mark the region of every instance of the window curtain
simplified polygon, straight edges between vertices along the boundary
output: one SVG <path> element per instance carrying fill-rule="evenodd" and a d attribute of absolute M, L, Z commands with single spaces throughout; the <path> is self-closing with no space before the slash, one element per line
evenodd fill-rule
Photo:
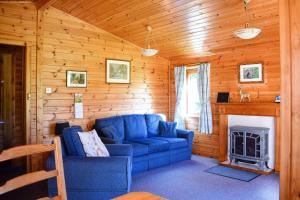
<path fill-rule="evenodd" d="M 184 108 L 185 106 L 184 99 L 185 92 L 184 94 L 185 86 L 186 68 L 185 66 L 181 66 L 179 67 L 175 67 L 174 71 L 175 79 L 176 100 L 176 105 L 175 110 L 174 121 L 177 122 L 177 128 L 180 129 L 185 129 L 185 124 L 184 120 L 185 112 Z"/>
<path fill-rule="evenodd" d="M 197 82 L 199 98 L 199 109 L 200 107 L 199 114 L 199 125 L 198 130 L 200 133 L 211 134 L 213 130 L 212 121 L 212 115 L 210 97 L 210 64 L 208 63 L 203 63 L 198 66 L 197 74 L 198 74 Z"/>

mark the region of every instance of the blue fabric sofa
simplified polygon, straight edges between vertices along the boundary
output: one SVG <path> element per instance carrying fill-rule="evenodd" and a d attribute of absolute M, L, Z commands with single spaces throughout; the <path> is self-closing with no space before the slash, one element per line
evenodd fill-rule
<path fill-rule="evenodd" d="M 111 157 L 86 157 L 77 132 L 82 131 L 80 127 L 76 126 L 69 128 L 65 128 L 61 137 L 62 145 L 62 152 L 67 195 L 69 200 L 83 200 L 81 199 L 97 200 L 101 199 L 106 200 L 126 193 L 130 191 L 131 185 L 132 157 L 132 147 L 129 145 L 106 145 Z M 48 181 L 48 191 L 50 196 L 53 196 L 57 193 L 56 182 L 55 178 Z M 54 158 L 52 154 L 47 161 L 47 170 L 54 169 Z"/>
<path fill-rule="evenodd" d="M 192 149 L 192 143 L 194 135 L 192 131 L 176 129 L 177 137 L 172 138 L 168 137 L 163 137 L 160 135 L 159 122 L 163 120 L 160 114 L 134 114 L 132 115 L 125 115 L 99 119 L 96 119 L 94 127 L 104 143 L 109 144 L 130 144 L 133 149 L 133 168 L 132 173 L 135 174 L 155 168 L 173 163 L 179 161 L 191 159 Z M 103 132 L 107 127 L 116 132 L 110 136 Z"/>

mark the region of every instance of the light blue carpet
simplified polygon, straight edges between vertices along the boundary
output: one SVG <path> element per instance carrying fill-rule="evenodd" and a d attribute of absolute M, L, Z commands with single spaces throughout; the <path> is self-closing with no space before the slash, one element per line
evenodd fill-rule
<path fill-rule="evenodd" d="M 217 175 L 205 172 L 205 170 L 218 165 L 218 162 L 214 159 L 197 156 L 193 156 L 192 160 L 184 161 L 168 166 L 162 167 L 146 172 L 137 175 L 133 177 L 132 187 L 132 191 L 144 191 L 153 193 L 172 200 L 279 200 L 279 176 L 275 174 L 269 175 L 262 175 L 249 182 L 246 182 Z"/>
<path fill-rule="evenodd" d="M 232 168 L 219 165 L 215 166 L 204 171 L 206 172 L 219 175 L 222 176 L 239 180 L 248 182 L 254 179 L 259 176 L 259 174 L 250 172 Z"/>

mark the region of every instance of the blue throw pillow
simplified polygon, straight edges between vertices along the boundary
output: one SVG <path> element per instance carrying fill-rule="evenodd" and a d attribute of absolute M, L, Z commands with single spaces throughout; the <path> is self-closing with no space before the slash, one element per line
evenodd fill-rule
<path fill-rule="evenodd" d="M 160 115 L 156 114 L 145 114 L 145 118 L 146 124 L 147 125 L 148 137 L 155 137 L 159 136 L 159 121 L 163 120 L 162 119 L 162 117 Z"/>
<path fill-rule="evenodd" d="M 162 137 L 166 137 L 175 138 L 177 137 L 176 129 L 177 123 L 175 122 L 171 122 L 159 121 L 159 128 L 160 134 Z"/>
<path fill-rule="evenodd" d="M 107 126 L 103 128 L 101 128 L 101 132 L 105 137 L 120 141 L 121 139 L 117 133 L 117 129 L 113 126 Z"/>

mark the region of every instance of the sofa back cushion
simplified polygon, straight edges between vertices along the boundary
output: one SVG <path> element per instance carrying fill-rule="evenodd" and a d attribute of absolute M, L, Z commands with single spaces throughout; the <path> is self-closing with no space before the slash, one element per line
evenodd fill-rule
<path fill-rule="evenodd" d="M 138 139 L 143 138 L 147 138 L 147 128 L 144 115 L 138 114 L 134 114 L 132 115 L 124 115 L 122 116 L 124 120 L 126 140 Z"/>
<path fill-rule="evenodd" d="M 121 141 L 124 140 L 124 122 L 122 117 L 120 116 L 116 116 L 112 117 L 99 119 L 96 119 L 94 128 L 100 136 L 105 137 L 109 137 L 109 138 L 113 139 L 117 139 Z M 110 132 L 110 135 L 112 130 L 116 130 L 115 135 L 113 135 L 110 137 L 109 136 L 107 132 L 108 132 L 108 128 Z M 102 132 L 101 130 L 102 128 Z"/>
<path fill-rule="evenodd" d="M 79 126 L 74 126 L 70 128 L 65 128 L 63 131 L 62 137 L 63 139 L 63 144 L 65 145 L 67 153 L 70 156 L 80 156 L 85 157 L 86 155 L 79 137 L 78 132 L 82 132 L 82 128 Z"/>
<path fill-rule="evenodd" d="M 162 119 L 162 116 L 157 114 L 145 114 L 145 119 L 147 127 L 148 137 L 154 137 L 159 136 L 160 132 L 159 127 L 159 121 L 163 120 Z"/>

